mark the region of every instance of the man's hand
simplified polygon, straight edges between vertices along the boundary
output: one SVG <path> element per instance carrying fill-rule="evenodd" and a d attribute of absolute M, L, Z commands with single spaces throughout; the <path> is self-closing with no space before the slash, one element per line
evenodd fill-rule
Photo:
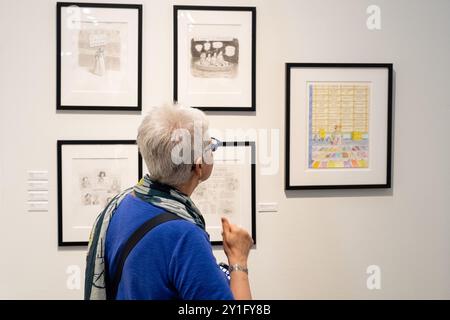
<path fill-rule="evenodd" d="M 229 222 L 226 218 L 222 218 L 222 223 L 223 233 L 222 231 L 224 250 L 227 256 L 230 264 L 239 264 L 243 266 L 247 266 L 247 261 L 250 250 L 253 244 L 253 240 L 247 231 Z"/>

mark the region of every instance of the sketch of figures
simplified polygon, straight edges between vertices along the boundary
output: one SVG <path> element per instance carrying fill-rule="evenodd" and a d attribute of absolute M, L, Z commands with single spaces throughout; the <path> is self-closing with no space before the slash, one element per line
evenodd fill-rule
<path fill-rule="evenodd" d="M 92 203 L 92 195 L 89 193 L 85 193 L 87 194 L 84 194 L 82 201 L 85 206 L 93 204 Z"/>
<path fill-rule="evenodd" d="M 106 70 L 104 56 L 104 49 L 103 47 L 99 47 L 95 55 L 95 64 L 93 69 L 93 73 L 97 75 L 102 76 L 104 75 Z"/>
<path fill-rule="evenodd" d="M 105 182 L 106 172 L 104 171 L 100 171 L 98 174 L 98 183 L 101 184 Z"/>
<path fill-rule="evenodd" d="M 228 165 L 216 164 L 213 170 L 211 177 L 207 180 L 199 185 L 192 196 L 193 201 L 203 214 L 224 215 L 234 215 L 238 214 L 240 199 L 239 166 L 235 165 Z"/>
<path fill-rule="evenodd" d="M 93 170 L 90 172 L 84 172 L 80 177 L 80 184 L 81 204 L 84 206 L 105 206 L 116 195 L 121 191 L 121 182 L 119 177 L 109 173 L 105 170 L 101 169 L 99 170 Z"/>
<path fill-rule="evenodd" d="M 353 84 L 334 82 L 332 83 L 312 83 L 308 85 L 309 105 L 309 146 L 309 168 L 314 169 L 341 168 L 368 168 L 369 162 L 369 118 L 370 86 L 366 83 L 359 83 Z"/>
<path fill-rule="evenodd" d="M 78 50 L 78 65 L 85 68 L 90 72 L 98 76 L 104 76 L 107 70 L 120 71 L 121 65 L 121 35 L 120 30 L 108 29 L 92 29 L 92 23 L 88 22 L 81 22 L 82 29 L 79 31 Z M 84 29 L 82 27 L 86 25 Z"/>
<path fill-rule="evenodd" d="M 239 189 L 239 180 L 236 178 L 231 176 L 231 177 L 229 176 L 227 180 L 227 189 L 231 191 L 234 191 Z"/>
<path fill-rule="evenodd" d="M 194 77 L 205 78 L 234 78 L 237 76 L 239 60 L 239 41 L 235 38 L 222 38 L 216 37 L 215 39 L 191 38 L 191 73 Z"/>
<path fill-rule="evenodd" d="M 82 176 L 81 183 L 81 188 L 84 189 L 90 187 L 90 184 L 89 177 L 85 176 L 83 178 Z"/>
<path fill-rule="evenodd" d="M 99 194 L 94 194 L 93 196 L 92 205 L 100 205 L 100 199 Z"/>
<path fill-rule="evenodd" d="M 115 194 L 120 192 L 120 183 L 118 179 L 116 178 L 114 178 L 111 185 L 110 189 L 110 193 L 111 193 Z"/>
<path fill-rule="evenodd" d="M 236 211 L 238 208 L 235 207 L 235 202 L 230 199 L 224 199 L 219 202 L 219 212 L 226 215 L 230 215 L 237 212 Z"/>

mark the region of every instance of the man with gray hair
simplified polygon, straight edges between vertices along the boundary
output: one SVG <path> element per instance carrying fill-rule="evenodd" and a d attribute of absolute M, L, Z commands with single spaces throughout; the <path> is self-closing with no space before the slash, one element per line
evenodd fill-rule
<path fill-rule="evenodd" d="M 190 198 L 193 191 L 202 182 L 209 178 L 213 169 L 213 153 L 221 143 L 208 135 L 208 122 L 204 113 L 197 109 L 173 105 L 153 108 L 139 126 L 137 141 L 140 152 L 145 161 L 149 173 L 134 187 L 126 190 L 114 198 L 98 217 L 94 225 L 89 243 L 86 271 L 85 299 L 182 299 L 186 300 L 251 299 L 251 295 L 248 277 L 247 260 L 253 241 L 248 232 L 222 218 L 224 250 L 230 266 L 230 278 L 215 260 L 203 216 Z"/>

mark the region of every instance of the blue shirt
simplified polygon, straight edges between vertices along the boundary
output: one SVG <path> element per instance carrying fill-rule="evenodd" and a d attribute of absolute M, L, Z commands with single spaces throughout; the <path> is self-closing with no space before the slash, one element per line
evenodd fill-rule
<path fill-rule="evenodd" d="M 174 220 L 158 225 L 144 236 L 129 254 L 124 266 L 122 275 L 117 294 L 116 299 L 140 299 L 167 300 L 172 299 L 195 300 L 219 300 L 223 299 L 231 300 L 233 297 L 226 274 L 220 269 L 212 252 L 212 248 L 207 235 L 200 227 L 186 220 Z M 106 236 L 105 253 L 109 274 L 114 274 L 118 256 L 127 240 L 138 227 L 148 220 L 165 211 L 128 194 L 117 209 L 110 222 Z"/>

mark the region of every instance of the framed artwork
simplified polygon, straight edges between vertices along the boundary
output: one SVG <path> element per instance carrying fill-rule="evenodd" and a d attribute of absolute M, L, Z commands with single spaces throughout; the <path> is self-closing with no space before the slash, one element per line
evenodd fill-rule
<path fill-rule="evenodd" d="M 249 231 L 256 245 L 256 223 L 255 218 L 256 207 L 255 184 L 255 142 L 222 142 L 220 146 L 214 153 L 214 167 L 211 176 L 197 187 L 191 197 L 193 201 L 202 213 L 206 223 L 206 230 L 209 234 L 212 245 L 219 245 L 223 244 L 221 234 L 222 230 L 221 217 L 226 217 L 232 223 L 239 225 Z"/>
<path fill-rule="evenodd" d="M 142 175 L 142 160 L 138 150 L 138 146 L 134 140 L 96 140 L 92 141 L 70 140 L 58 140 L 57 145 L 58 180 L 58 240 L 59 246 L 79 246 L 88 244 L 89 235 L 95 219 L 108 202 L 117 194 L 123 190 L 135 185 Z"/>
<path fill-rule="evenodd" d="M 85 3 L 57 2 L 57 110 L 123 110 L 140 111 L 142 107 L 142 5 L 125 4 Z"/>
<path fill-rule="evenodd" d="M 256 7 L 182 6 L 174 6 L 174 100 L 182 104 L 208 111 L 255 111 L 256 105 L 255 83 L 256 65 Z"/>
<path fill-rule="evenodd" d="M 391 184 L 392 81 L 393 64 L 371 64 L 317 63 L 286 63 L 286 142 L 285 189 L 326 189 L 349 188 L 390 188 Z"/>

